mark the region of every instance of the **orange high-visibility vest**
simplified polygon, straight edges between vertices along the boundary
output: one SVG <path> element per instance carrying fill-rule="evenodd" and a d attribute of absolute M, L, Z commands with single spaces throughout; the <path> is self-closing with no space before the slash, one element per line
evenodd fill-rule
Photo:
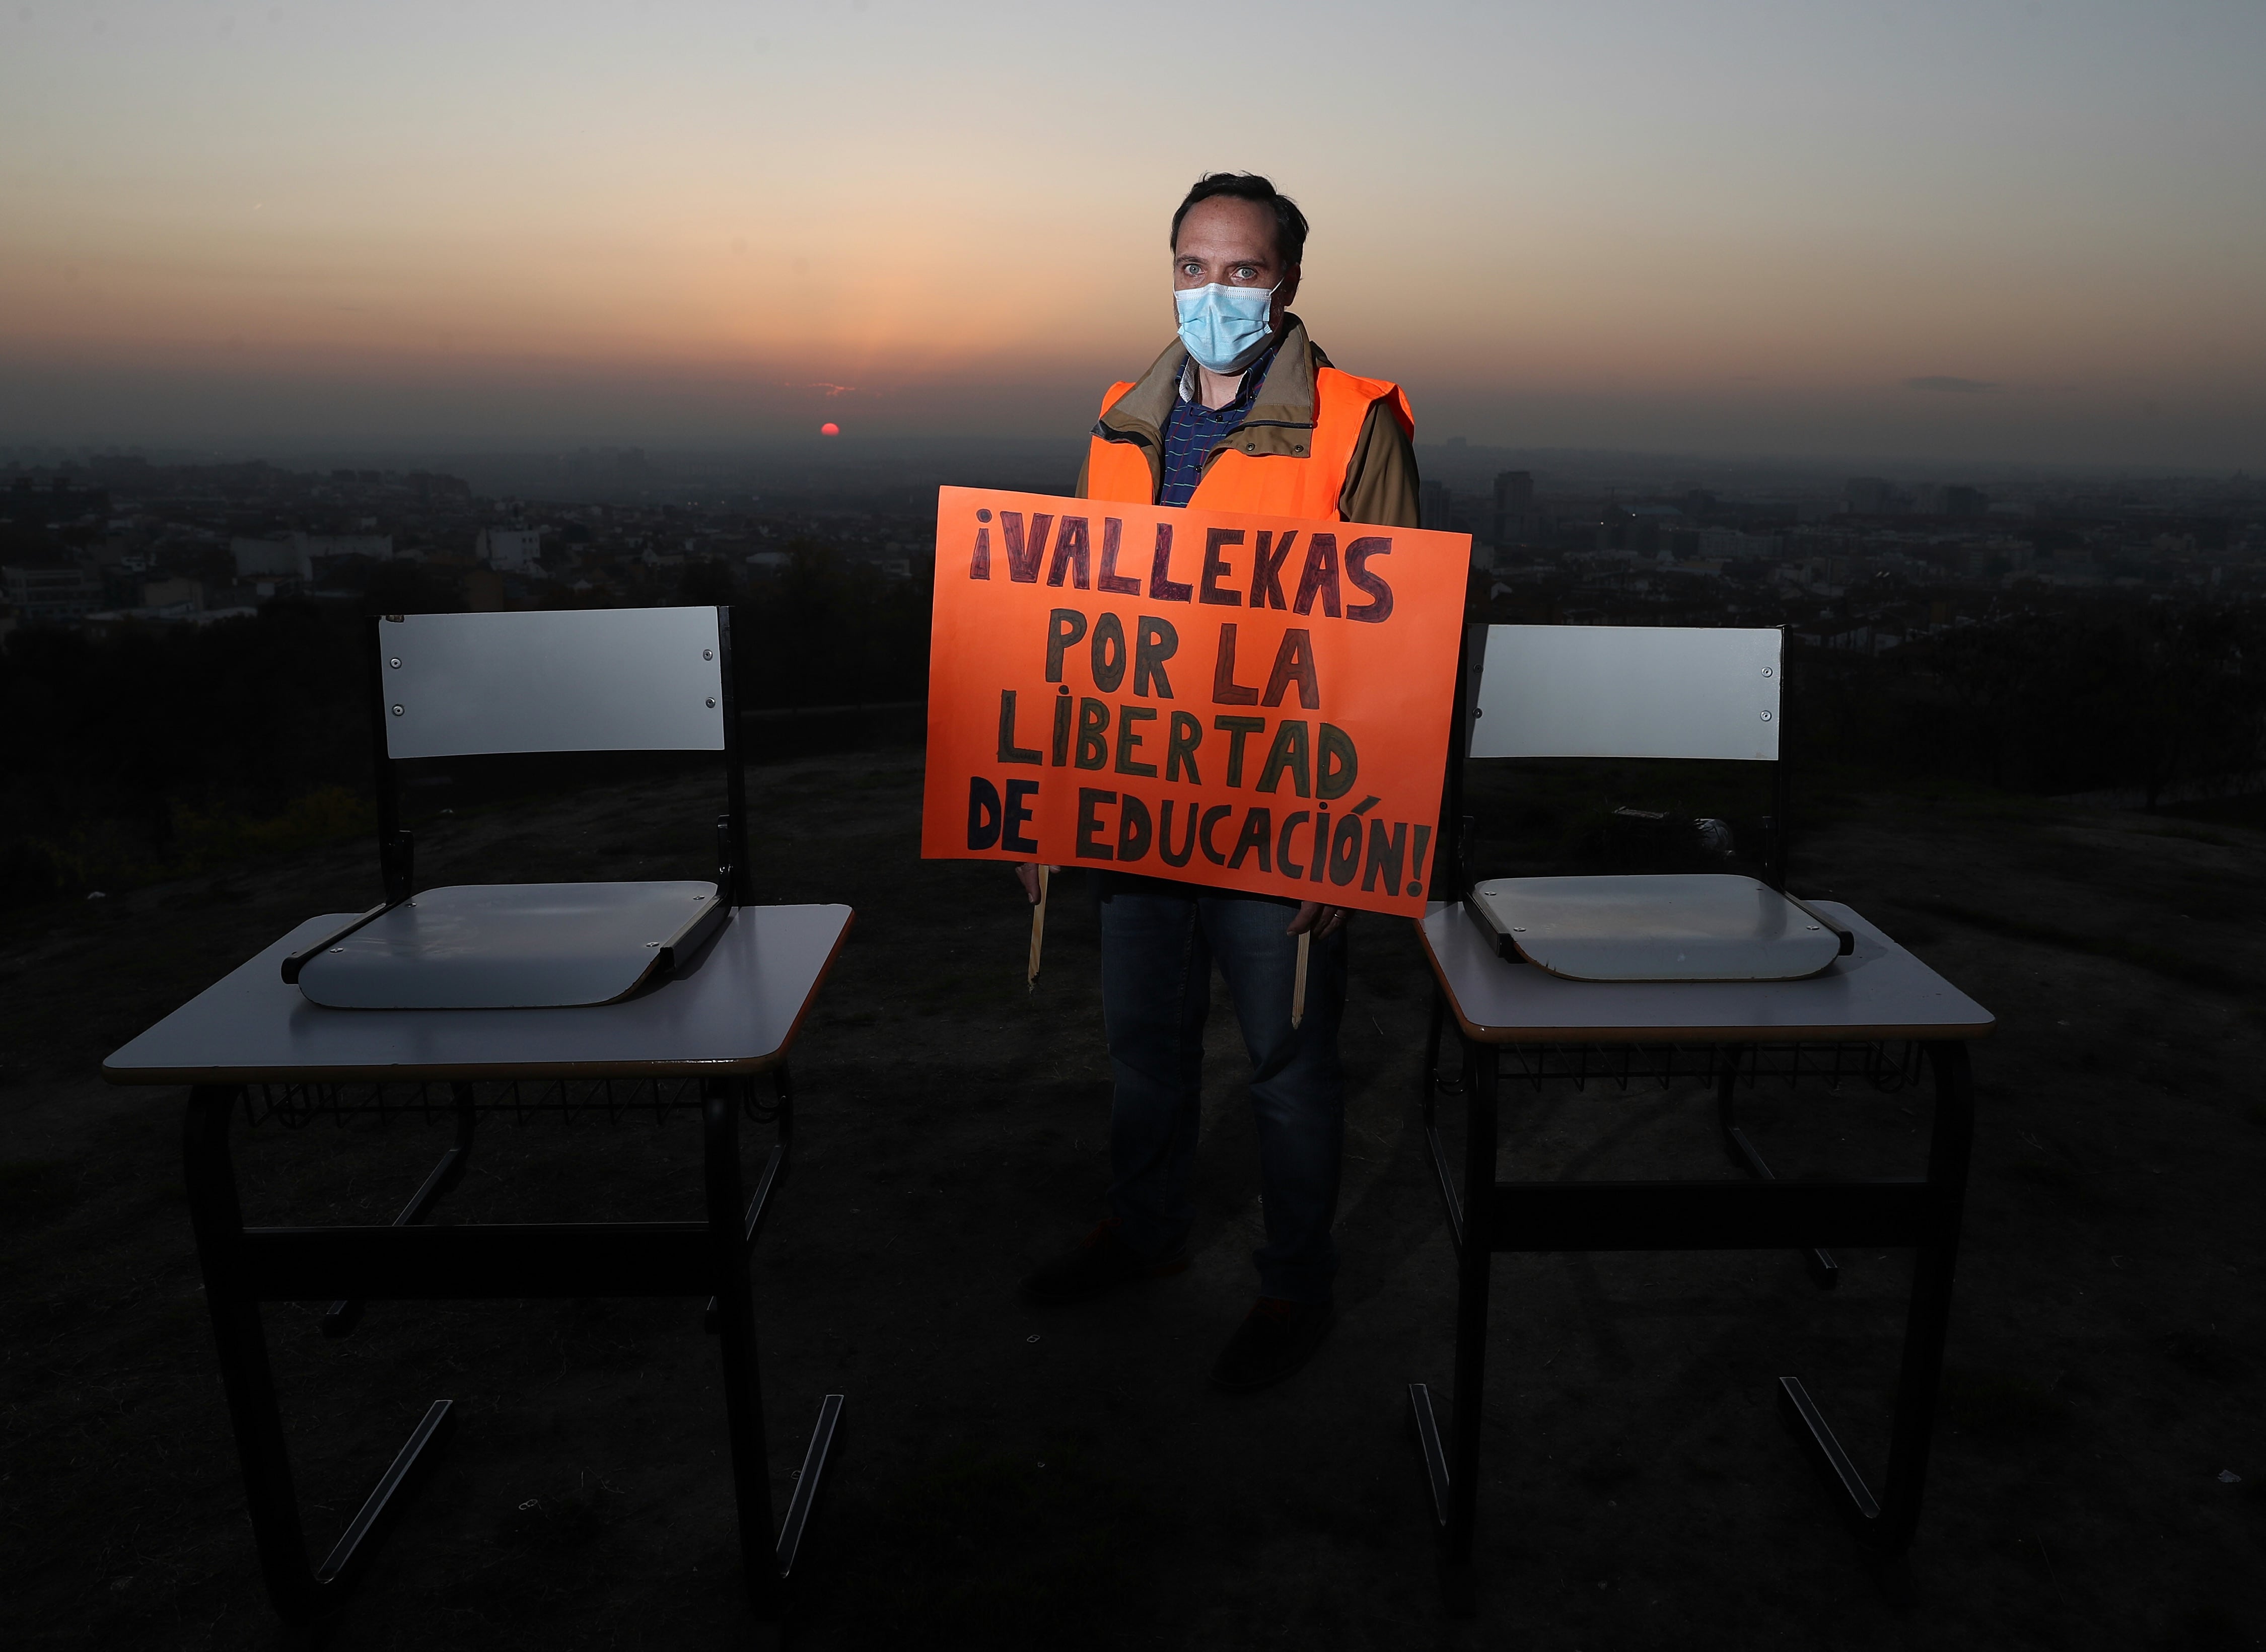
<path fill-rule="evenodd" d="M 1212 457 L 1188 502 L 1191 507 L 1336 521 L 1351 458 L 1372 404 L 1386 398 L 1404 430 L 1413 433 L 1413 417 L 1402 390 L 1392 382 L 1360 377 L 1324 365 L 1316 370 L 1314 427 L 1303 441 L 1294 436 L 1289 455 L 1250 454 L 1229 445 Z M 1154 502 L 1155 485 L 1145 450 L 1137 442 L 1109 440 L 1098 433 L 1091 436 L 1086 478 L 1088 498 L 1144 504 Z M 1130 381 L 1113 384 L 1103 398 L 1102 414 L 1134 386 Z"/>

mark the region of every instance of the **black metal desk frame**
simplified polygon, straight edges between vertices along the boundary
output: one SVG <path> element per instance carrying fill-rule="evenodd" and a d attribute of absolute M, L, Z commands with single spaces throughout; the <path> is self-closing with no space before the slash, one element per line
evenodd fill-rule
<path fill-rule="evenodd" d="M 302 1625 L 336 1610 L 454 1431 L 451 1401 L 435 1400 L 322 1563 L 311 1565 L 263 1329 L 261 1302 L 329 1300 L 325 1334 L 349 1334 L 365 1300 L 607 1297 L 706 1297 L 708 1327 L 719 1336 L 746 1597 L 758 1622 L 776 1625 L 835 1440 L 843 1396 L 825 1395 L 776 1542 L 748 1261 L 789 1161 L 793 1095 L 785 1063 L 771 1068 L 776 1102 L 759 1107 L 748 1075 L 690 1081 L 703 1118 L 705 1220 L 674 1222 L 420 1225 L 439 1197 L 461 1177 L 478 1113 L 520 1105 L 519 1086 L 507 1084 L 484 1100 L 468 1080 L 448 1085 L 457 1137 L 392 1225 L 245 1227 L 227 1137 L 238 1101 L 285 1091 L 284 1105 L 303 1113 L 351 1106 L 346 1085 L 197 1085 L 190 1090 L 184 1151 L 193 1223 L 257 1548 L 271 1603 L 285 1620 Z M 738 1152 L 742 1114 L 777 1120 L 777 1139 L 746 1197 Z"/>
<path fill-rule="evenodd" d="M 1910 1246 L 1917 1250 L 1883 1490 L 1876 1498 L 1798 1377 L 1780 1378 L 1776 1400 L 1892 1600 L 1909 1594 L 1908 1552 L 1918 1524 L 1935 1414 L 1972 1135 L 1973 1110 L 1969 1053 L 1958 1039 L 1919 1042 L 1933 1079 L 1935 1107 L 1924 1177 L 1824 1181 L 1778 1181 L 1736 1122 L 1734 1091 L 1742 1078 L 1879 1073 L 1879 1045 L 1759 1044 L 1751 1038 L 1696 1042 L 1692 1032 L 1604 1047 L 1517 1046 L 1528 1082 L 1695 1078 L 1714 1081 L 1725 1153 L 1748 1181 L 1497 1181 L 1499 1097 L 1506 1043 L 1474 1038 L 1458 1020 L 1467 1132 L 1459 1177 L 1436 1129 L 1439 1042 L 1451 1006 L 1445 987 L 1436 985 L 1421 1097 L 1424 1131 L 1458 1263 L 1458 1298 L 1451 1427 L 1441 1429 L 1428 1385 L 1413 1382 L 1407 1392 L 1431 1500 L 1444 1595 L 1451 1612 L 1470 1612 L 1492 1255 L 1499 1252 L 1791 1248 L 1802 1254 L 1817 1286 L 1830 1290 L 1838 1276 L 1826 1246 Z"/>
<path fill-rule="evenodd" d="M 352 1334 L 368 1300 L 627 1297 L 703 1297 L 707 1328 L 720 1338 L 745 1590 L 758 1622 L 776 1626 L 836 1435 L 843 1397 L 825 1396 L 780 1532 L 775 1540 L 748 1263 L 771 1202 L 787 1169 L 793 1108 L 786 1053 L 849 927 L 848 909 L 753 907 L 728 607 L 716 608 L 713 645 L 702 647 L 715 745 L 678 726 L 613 729 L 636 749 L 717 750 L 725 767 L 725 813 L 716 820 L 716 901 L 664 951 L 640 989 L 603 1005 L 450 1010 L 325 1010 L 308 1003 L 295 985 L 303 961 L 414 895 L 413 842 L 401 825 L 388 672 L 404 668 L 387 635 L 406 615 L 371 619 L 366 650 L 383 905 L 310 920 L 105 1062 L 113 1083 L 189 1082 L 184 1159 L 195 1238 L 258 1549 L 270 1600 L 286 1620 L 305 1624 L 340 1604 L 455 1429 L 451 1401 L 435 1400 L 323 1562 L 311 1567 L 262 1325 L 263 1301 L 325 1301 L 325 1335 Z M 695 1095 L 703 1118 L 705 1219 L 691 1222 L 424 1225 L 432 1209 L 462 1178 L 482 1111 L 618 1111 L 618 1084 L 663 1110 Z M 245 1227 L 227 1139 L 238 1098 L 291 1122 L 321 1113 L 420 1111 L 435 1119 L 433 1087 L 446 1085 L 456 1138 L 390 1225 Z M 512 720 L 525 705 L 472 735 L 411 752 L 577 751 L 588 731 Z M 777 1122 L 777 1138 L 748 1198 L 738 1158 L 742 1114 Z M 775 1103 L 758 1107 L 751 1085 L 768 1072 Z M 786 950 L 764 951 L 774 927 Z"/>

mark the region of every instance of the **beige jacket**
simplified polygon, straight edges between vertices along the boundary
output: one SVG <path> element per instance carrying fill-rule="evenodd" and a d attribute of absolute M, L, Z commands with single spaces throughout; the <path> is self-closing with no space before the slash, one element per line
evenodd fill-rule
<path fill-rule="evenodd" d="M 1212 454 L 1232 448 L 1251 456 L 1303 456 L 1314 422 L 1316 368 L 1333 365 L 1293 314 L 1288 329 L 1244 420 L 1221 437 Z M 1417 465 L 1408 437 L 1384 402 L 1371 405 L 1349 464 L 1339 501 L 1339 515 L 1348 522 L 1411 529 L 1421 526 Z M 1094 433 L 1135 441 L 1148 458 L 1153 491 L 1159 472 L 1164 428 L 1189 362 L 1186 348 L 1175 337 L 1139 381 L 1103 415 Z M 1076 496 L 1087 496 L 1086 467 L 1082 460 Z"/>

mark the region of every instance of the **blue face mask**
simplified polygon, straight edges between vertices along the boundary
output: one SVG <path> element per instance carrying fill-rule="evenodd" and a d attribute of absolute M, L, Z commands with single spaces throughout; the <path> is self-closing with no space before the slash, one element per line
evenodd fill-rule
<path fill-rule="evenodd" d="M 1239 372 L 1263 353 L 1272 337 L 1271 301 L 1275 290 L 1215 284 L 1174 292 L 1180 338 L 1192 357 L 1204 369 L 1223 374 Z"/>

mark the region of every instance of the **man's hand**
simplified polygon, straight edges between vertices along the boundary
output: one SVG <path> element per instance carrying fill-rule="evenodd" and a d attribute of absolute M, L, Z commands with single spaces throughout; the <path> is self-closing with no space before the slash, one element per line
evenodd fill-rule
<path fill-rule="evenodd" d="M 1297 935 L 1311 932 L 1317 939 L 1326 937 L 1342 926 L 1347 917 L 1347 909 L 1308 901 L 1301 903 L 1295 917 L 1285 931 L 1286 935 Z"/>
<path fill-rule="evenodd" d="M 1017 863 L 1013 868 L 1016 876 L 1022 887 L 1030 904 L 1036 905 L 1040 902 L 1039 867 L 1038 863 Z M 1058 874 L 1062 870 L 1061 866 L 1050 866 L 1046 868 L 1050 875 Z"/>

